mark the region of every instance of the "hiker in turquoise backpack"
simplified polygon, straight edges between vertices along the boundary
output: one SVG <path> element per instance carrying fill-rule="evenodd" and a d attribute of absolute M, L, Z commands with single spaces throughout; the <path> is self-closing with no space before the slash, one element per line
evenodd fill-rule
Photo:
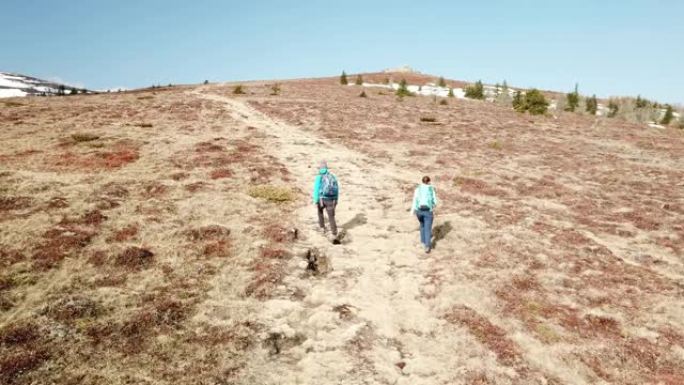
<path fill-rule="evenodd" d="M 339 186 L 336 177 L 329 171 L 327 163 L 324 159 L 320 163 L 318 175 L 316 177 L 313 190 L 313 202 L 317 207 L 319 226 L 325 234 L 327 232 L 324 220 L 324 209 L 327 213 L 330 225 L 331 231 L 333 237 L 337 237 L 337 227 L 335 219 L 335 210 L 338 202 L 339 194 Z"/>
<path fill-rule="evenodd" d="M 421 243 L 423 244 L 425 252 L 428 253 L 431 251 L 432 225 L 433 224 L 434 210 L 437 204 L 437 199 L 434 187 L 430 183 L 429 175 L 422 178 L 422 183 L 415 190 L 412 206 L 412 211 L 417 217 L 420 224 L 420 231 Z"/>

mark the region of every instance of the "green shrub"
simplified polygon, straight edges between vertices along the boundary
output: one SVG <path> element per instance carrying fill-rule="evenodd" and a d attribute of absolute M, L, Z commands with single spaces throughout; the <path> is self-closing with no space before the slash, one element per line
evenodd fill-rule
<path fill-rule="evenodd" d="M 453 89 L 451 88 L 449 88 L 449 91 L 447 96 L 451 98 L 453 98 L 455 96 L 453 92 Z"/>
<path fill-rule="evenodd" d="M 359 97 L 366 98 L 367 96 L 365 92 L 365 90 L 363 90 L 359 95 Z"/>
<path fill-rule="evenodd" d="M 100 136 L 98 135 L 87 133 L 76 133 L 71 135 L 71 137 L 74 141 L 78 143 L 83 142 L 87 142 L 96 140 L 100 138 Z"/>
<path fill-rule="evenodd" d="M 616 101 L 611 99 L 608 104 L 608 110 L 607 117 L 612 118 L 616 116 L 619 110 L 619 106 Z"/>
<path fill-rule="evenodd" d="M 447 85 L 444 78 L 442 77 L 441 76 L 438 80 L 438 86 L 441 87 L 446 87 Z"/>
<path fill-rule="evenodd" d="M 674 116 L 673 115 L 673 109 L 671 105 L 667 105 L 665 114 L 660 122 L 663 125 L 669 125 L 671 122 Z"/>
<path fill-rule="evenodd" d="M 439 104 L 442 105 L 448 105 L 448 103 L 446 99 L 441 99 L 443 100 L 440 100 Z"/>
<path fill-rule="evenodd" d="M 594 96 L 585 99 L 586 111 L 590 113 L 592 115 L 596 115 L 598 108 L 598 104 L 597 100 L 596 95 L 592 95 Z"/>
<path fill-rule="evenodd" d="M 355 81 L 355 85 L 363 85 L 363 80 L 362 75 L 358 74 Z"/>
<path fill-rule="evenodd" d="M 233 90 L 233 94 L 245 94 L 245 92 L 242 85 L 236 85 Z"/>
<path fill-rule="evenodd" d="M 650 103 L 647 99 L 644 99 L 639 96 L 641 95 L 638 95 L 635 102 L 635 106 L 637 109 L 644 108 L 648 107 Z"/>
<path fill-rule="evenodd" d="M 523 112 L 526 110 L 524 100 L 522 94 L 520 90 L 517 90 L 514 96 L 512 101 L 512 105 L 515 110 L 519 112 Z"/>
<path fill-rule="evenodd" d="M 515 110 L 522 113 L 526 111 L 533 115 L 541 115 L 546 113 L 549 103 L 541 92 L 536 89 L 531 89 L 523 96 L 521 92 L 517 91 L 512 103 Z"/>
<path fill-rule="evenodd" d="M 401 98 L 401 97 L 408 96 L 414 96 L 414 94 L 408 90 L 407 85 L 406 79 L 402 79 L 400 82 L 399 87 L 396 92 L 396 95 Z"/>
<path fill-rule="evenodd" d="M 207 81 L 206 79 L 203 83 L 204 85 L 208 85 L 209 83 L 208 79 Z"/>
<path fill-rule="evenodd" d="M 262 199 L 272 202 L 279 203 L 289 202 L 294 200 L 294 194 L 290 188 L 278 186 L 268 185 L 258 185 L 250 187 L 248 193 L 250 197 Z"/>
<path fill-rule="evenodd" d="M 346 73 L 343 71 L 340 77 L 340 84 L 343 85 L 347 85 L 348 83 L 348 81 Z"/>
<path fill-rule="evenodd" d="M 542 93 L 535 89 L 533 89 L 526 92 L 524 100 L 525 108 L 530 114 L 534 115 L 538 115 L 545 114 L 547 110 L 549 104 Z"/>
<path fill-rule="evenodd" d="M 484 88 L 482 83 L 479 79 L 475 84 L 467 86 L 465 89 L 465 96 L 469 98 L 474 99 L 483 100 L 485 97 L 484 92 Z"/>
<path fill-rule="evenodd" d="M 566 104 L 565 111 L 574 112 L 579 105 L 578 85 L 576 83 L 574 92 L 566 94 L 566 99 L 567 103 Z"/>
<path fill-rule="evenodd" d="M 281 90 L 279 83 L 275 83 L 272 87 L 271 85 L 271 94 L 269 95 L 275 96 L 280 94 Z"/>

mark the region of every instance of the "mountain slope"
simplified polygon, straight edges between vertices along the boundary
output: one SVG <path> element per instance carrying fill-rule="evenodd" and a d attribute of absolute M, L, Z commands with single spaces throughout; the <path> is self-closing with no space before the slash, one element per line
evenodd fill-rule
<path fill-rule="evenodd" d="M 0 72 L 0 98 L 13 97 L 19 97 L 33 95 L 41 95 L 46 96 L 64 93 L 68 94 L 76 92 L 76 93 L 87 92 L 86 90 L 52 81 L 45 80 L 23 75 L 11 73 Z"/>

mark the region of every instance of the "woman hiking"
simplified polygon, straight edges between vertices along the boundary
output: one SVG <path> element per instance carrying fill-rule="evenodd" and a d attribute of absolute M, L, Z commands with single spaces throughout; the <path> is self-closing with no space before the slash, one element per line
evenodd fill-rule
<path fill-rule="evenodd" d="M 337 236 L 337 227 L 335 219 L 335 211 L 339 197 L 339 186 L 336 177 L 329 171 L 327 162 L 324 159 L 319 166 L 319 172 L 315 179 L 312 196 L 313 202 L 317 207 L 319 226 L 321 230 L 325 233 L 327 232 L 324 219 L 324 211 L 326 211 L 330 225 L 333 241 Z"/>
<path fill-rule="evenodd" d="M 422 183 L 416 188 L 413 199 L 412 210 L 417 217 L 420 224 L 420 231 L 421 243 L 423 244 L 425 252 L 429 253 L 431 250 L 432 226 L 433 222 L 433 211 L 437 204 L 437 199 L 434 187 L 430 183 L 430 177 L 425 175 L 422 179 Z"/>

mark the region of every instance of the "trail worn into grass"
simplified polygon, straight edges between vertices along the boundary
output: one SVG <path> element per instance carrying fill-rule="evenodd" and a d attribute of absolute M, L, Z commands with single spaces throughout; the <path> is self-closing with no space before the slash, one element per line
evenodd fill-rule
<path fill-rule="evenodd" d="M 410 204 L 406 194 L 420 177 L 419 170 L 401 170 L 388 162 L 380 163 L 353 149 L 265 115 L 252 108 L 244 99 L 216 95 L 204 90 L 202 96 L 216 102 L 227 103 L 236 118 L 266 134 L 265 145 L 293 174 L 297 187 L 309 194 L 319 159 L 326 159 L 341 183 L 341 195 L 337 213 L 338 224 L 347 231 L 342 245 L 331 245 L 316 229 L 315 209 L 306 196 L 297 212 L 296 222 L 303 236 L 297 246 L 300 253 L 316 247 L 327 258 L 318 274 L 307 273 L 304 259 L 296 259 L 290 264 L 288 274 L 280 293 L 266 302 L 257 318 L 267 326 L 261 337 L 263 344 L 250 361 L 249 380 L 259 383 L 325 384 L 340 383 L 437 384 L 473 382 L 479 377 L 496 379 L 501 383 L 525 383 L 560 377 L 571 383 L 585 382 L 552 358 L 544 357 L 544 352 L 529 352 L 539 362 L 529 365 L 521 358 L 528 354 L 502 332 L 491 334 L 490 330 L 503 330 L 490 322 L 490 314 L 481 315 L 477 311 L 494 311 L 492 292 L 471 282 L 465 274 L 459 277 L 462 291 L 439 297 L 439 263 L 446 261 L 445 254 L 467 249 L 465 242 L 482 243 L 477 221 L 454 214 L 437 218 L 435 225 L 439 238 L 449 237 L 449 248 L 437 246 L 431 255 L 425 255 L 418 243 L 417 221 L 408 211 Z M 453 316 L 456 303 L 467 311 L 468 317 Z M 554 364 L 561 365 L 550 373 L 543 372 Z"/>

